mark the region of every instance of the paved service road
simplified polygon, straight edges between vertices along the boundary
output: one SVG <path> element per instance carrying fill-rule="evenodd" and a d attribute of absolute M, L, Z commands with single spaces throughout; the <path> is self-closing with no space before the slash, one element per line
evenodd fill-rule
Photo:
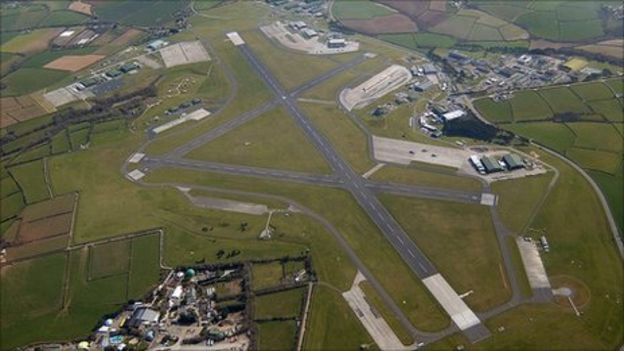
<path fill-rule="evenodd" d="M 367 213 L 415 274 L 422 279 L 437 273 L 435 267 L 413 242 L 379 201 L 371 190 L 366 187 L 363 179 L 351 169 L 349 165 L 339 157 L 328 141 L 314 128 L 299 108 L 292 96 L 283 89 L 276 79 L 251 51 L 247 44 L 237 46 L 248 61 L 278 98 L 282 100 L 287 110 L 303 130 L 310 140 L 326 159 L 339 178 L 344 181 L 345 185 L 360 205 Z"/>

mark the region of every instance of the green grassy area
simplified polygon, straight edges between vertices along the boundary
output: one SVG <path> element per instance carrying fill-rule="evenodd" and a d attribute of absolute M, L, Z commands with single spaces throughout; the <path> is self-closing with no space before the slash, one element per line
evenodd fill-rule
<path fill-rule="evenodd" d="M 41 160 L 23 164 L 17 166 L 11 167 L 10 171 L 24 193 L 25 198 L 28 203 L 32 203 L 43 200 L 48 199 L 50 195 L 47 188 L 43 167 L 43 162 Z"/>
<path fill-rule="evenodd" d="M 98 2 L 94 7 L 94 11 L 102 20 L 109 21 L 113 21 L 125 24 L 143 27 L 155 27 L 164 25 L 174 19 L 173 15 L 175 12 L 183 9 L 189 5 L 190 1 L 186 0 L 180 1 L 156 0 L 153 1 L 141 0 L 129 2 L 119 2 L 115 1 L 109 2 Z"/>
<path fill-rule="evenodd" d="M 601 100 L 609 99 L 614 97 L 612 92 L 604 83 L 600 82 L 594 82 L 590 83 L 584 83 L 572 85 L 571 88 L 574 92 L 586 101 Z"/>
<path fill-rule="evenodd" d="M 271 294 L 259 296 L 255 299 L 255 318 L 259 319 L 281 317 L 295 317 L 299 315 L 304 298 L 306 289 L 304 288 L 299 288 Z"/>
<path fill-rule="evenodd" d="M 35 25 L 35 26 L 48 15 L 48 10 L 45 5 L 37 4 L 29 4 L 27 5 L 17 6 L 13 8 L 9 8 L 7 5 L 2 6 L 1 22 L 2 24 L 1 31 L 16 31 L 29 28 Z"/>
<path fill-rule="evenodd" d="M 367 345 L 373 343 L 373 341 L 363 326 L 356 318 L 355 314 L 344 299 L 340 292 L 329 287 L 320 285 L 315 287 L 312 298 L 308 320 L 306 326 L 306 331 L 304 339 L 304 349 L 311 350 L 337 350 L 358 349 L 360 345 Z"/>
<path fill-rule="evenodd" d="M 617 99 L 614 98 L 612 99 L 596 101 L 589 102 L 588 105 L 592 110 L 601 115 L 608 120 L 614 122 L 624 122 L 624 113 L 623 111 L 624 107 L 621 102 Z"/>
<path fill-rule="evenodd" d="M 374 173 L 370 178 L 371 180 L 391 182 L 414 185 L 421 186 L 426 186 L 477 192 L 481 190 L 481 184 L 476 178 L 464 177 L 448 174 L 436 173 L 419 169 L 415 166 L 406 167 L 387 165 L 381 169 Z"/>
<path fill-rule="evenodd" d="M 131 248 L 130 266 L 128 284 L 128 298 L 141 298 L 147 291 L 158 283 L 160 270 L 159 253 L 160 249 L 159 244 L 159 236 L 155 234 L 132 239 Z"/>
<path fill-rule="evenodd" d="M 60 10 L 58 11 L 53 11 L 38 24 L 39 26 L 46 27 L 63 26 L 78 25 L 84 22 L 90 18 L 83 14 L 72 11 L 66 10 Z"/>
<path fill-rule="evenodd" d="M 566 151 L 566 156 L 581 165 L 585 169 L 597 171 L 609 174 L 615 174 L 622 161 L 622 155 L 614 152 L 603 151 L 578 148 L 571 148 Z"/>
<path fill-rule="evenodd" d="M 392 195 L 381 195 L 380 199 L 409 235 L 446 278 L 454 289 L 460 294 L 471 290 L 475 292 L 464 299 L 476 311 L 483 311 L 503 303 L 511 297 L 511 291 L 507 284 L 494 230 L 488 210 L 485 206 L 401 197 Z"/>
<path fill-rule="evenodd" d="M 7 196 L 3 196 L 0 200 L 0 205 L 2 209 L 0 216 L 1 221 L 5 221 L 7 219 L 15 216 L 19 214 L 19 212 L 23 209 L 25 205 L 23 196 L 21 192 L 17 192 Z"/>
<path fill-rule="evenodd" d="M 340 190 L 262 180 L 255 178 L 222 175 L 218 174 L 164 168 L 155 171 L 145 178 L 147 182 L 164 182 L 173 180 L 189 184 L 199 184 L 251 191 L 264 192 L 288 197 L 309 207 L 333 223 L 367 266 L 414 324 L 420 328 L 428 330 L 437 330 L 449 324 L 448 318 L 439 308 L 417 278 L 409 269 L 367 216 L 348 193 Z M 389 271 L 395 272 L 391 277 L 383 272 Z M 403 279 L 394 279 L 397 275 Z M 334 204 L 328 207 L 328 203 Z"/>
<path fill-rule="evenodd" d="M 513 117 L 510 104 L 506 101 L 502 102 L 495 102 L 490 98 L 485 98 L 474 101 L 474 106 L 483 116 L 487 116 L 488 120 L 492 121 L 494 123 L 500 123 L 511 122 L 513 121 Z"/>
<path fill-rule="evenodd" d="M 577 135 L 574 144 L 575 146 L 584 148 L 606 150 L 617 152 L 622 152 L 623 148 L 623 139 L 621 134 L 612 125 L 603 123 L 580 122 L 576 123 L 569 123 L 568 126 Z"/>
<path fill-rule="evenodd" d="M 273 321 L 271 322 L 263 322 L 258 324 L 258 348 L 261 350 L 290 350 L 295 347 L 297 326 L 295 321 Z"/>
<path fill-rule="evenodd" d="M 252 284 L 255 289 L 261 289 L 279 285 L 281 280 L 283 276 L 283 271 L 281 263 L 277 262 L 272 263 L 264 264 L 254 264 L 252 267 Z"/>
<path fill-rule="evenodd" d="M 209 143 L 203 145 L 187 154 L 187 158 L 234 164 L 308 172 L 321 173 L 329 173 L 330 169 L 321 155 L 307 139 L 302 130 L 296 125 L 294 120 L 289 116 L 284 108 L 280 107 L 264 114 L 252 121 Z"/>
<path fill-rule="evenodd" d="M 544 229 L 552 246 L 559 248 L 552 251 L 544 258 L 546 269 L 550 275 L 567 275 L 577 278 L 587 285 L 591 292 L 591 302 L 583 310 L 583 320 L 589 332 L 598 337 L 610 347 L 621 344 L 624 333 L 624 326 L 614 321 L 624 319 L 624 311 L 618 308 L 617 303 L 611 296 L 620 296 L 624 293 L 621 261 L 616 251 L 600 202 L 587 182 L 569 166 L 551 156 L 541 153 L 543 160 L 558 168 L 560 172 L 560 178 L 531 227 Z M 557 216 L 563 208 L 566 212 L 566 216 Z"/>
<path fill-rule="evenodd" d="M 64 130 L 53 137 L 51 141 L 51 150 L 50 150 L 52 154 L 61 154 L 69 151 L 70 149 L 69 141 L 67 137 L 67 134 Z"/>
<path fill-rule="evenodd" d="M 518 91 L 520 92 L 515 92 L 513 97 L 510 101 L 513 117 L 516 122 L 522 121 L 539 120 L 547 119 L 552 117 L 552 111 L 546 103 L 540 96 L 539 94 L 533 91 Z"/>
<path fill-rule="evenodd" d="M 587 107 L 571 90 L 566 87 L 556 87 L 558 88 L 543 89 L 538 92 L 548 104 L 555 115 L 558 113 L 570 112 L 585 113 L 589 111 Z"/>
<path fill-rule="evenodd" d="M 58 311 L 62 301 L 62 291 L 66 254 L 56 254 L 18 263 L 2 268 L 2 282 L 0 289 L 3 297 L 0 301 L 3 322 L 0 331 L 4 332 L 12 326 L 27 322 L 31 318 L 54 311 Z M 2 349 L 8 347 L 3 342 Z"/>
<path fill-rule="evenodd" d="M 22 68 L 6 76 L 2 79 L 2 83 L 8 87 L 3 90 L 3 96 L 15 96 L 22 95 L 37 91 L 68 77 L 68 73 L 64 71 L 55 70 L 40 68 Z"/>
<path fill-rule="evenodd" d="M 527 223 L 531 214 L 538 204 L 540 200 L 546 193 L 547 188 L 552 178 L 552 173 L 549 174 L 494 182 L 492 185 L 492 190 L 498 197 L 497 207 L 501 218 L 505 224 L 507 228 L 516 233 L 523 234 L 521 231 Z"/>
<path fill-rule="evenodd" d="M 127 273 L 129 269 L 130 251 L 130 241 L 126 240 L 122 240 L 90 247 L 89 257 L 90 261 L 89 271 L 89 275 L 92 279 L 96 279 L 109 276 Z"/>
<path fill-rule="evenodd" d="M 334 148 L 340 155 L 344 159 L 359 173 L 364 173 L 374 165 L 373 161 L 368 157 L 368 140 L 364 132 L 360 130 L 356 124 L 351 120 L 335 106 L 324 105 L 308 103 L 302 103 L 300 106 L 307 115 L 318 130 L 328 138 Z"/>
<path fill-rule="evenodd" d="M 339 19 L 368 19 L 380 16 L 384 16 L 394 14 L 396 12 L 389 9 L 384 6 L 377 4 L 372 1 L 364 0 L 352 0 L 350 1 L 337 1 L 333 3 L 332 14 Z"/>

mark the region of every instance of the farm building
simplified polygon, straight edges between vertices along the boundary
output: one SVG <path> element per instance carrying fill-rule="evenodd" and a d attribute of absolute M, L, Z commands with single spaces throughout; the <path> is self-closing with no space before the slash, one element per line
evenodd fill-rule
<path fill-rule="evenodd" d="M 424 74 L 433 74 L 437 73 L 437 69 L 436 68 L 433 64 L 429 63 L 425 64 L 421 67 Z"/>
<path fill-rule="evenodd" d="M 301 30 L 305 28 L 307 28 L 307 24 L 305 22 L 301 21 L 294 21 L 296 22 L 292 22 L 289 24 L 292 29 L 297 30 Z"/>
<path fill-rule="evenodd" d="M 434 85 L 433 82 L 427 79 L 423 81 L 415 83 L 412 85 L 413 89 L 417 91 L 425 91 L 429 89 Z"/>
<path fill-rule="evenodd" d="M 147 45 L 147 48 L 151 50 L 157 50 L 167 45 L 167 42 L 163 40 L 159 39 L 151 42 Z"/>
<path fill-rule="evenodd" d="M 305 38 L 310 39 L 318 36 L 318 34 L 315 30 L 308 28 L 306 28 L 302 30 L 302 33 Z"/>
<path fill-rule="evenodd" d="M 115 78 L 120 76 L 124 73 L 117 69 L 113 69 L 106 72 L 105 75 L 110 78 Z"/>
<path fill-rule="evenodd" d="M 327 47 L 330 48 L 341 48 L 346 46 L 346 40 L 343 38 L 335 38 L 333 39 L 329 39 L 327 43 Z"/>
<path fill-rule="evenodd" d="M 496 159 L 489 157 L 485 156 L 487 157 L 482 157 L 481 160 L 480 160 L 487 173 L 492 173 L 499 172 L 504 170 L 503 168 Z"/>
<path fill-rule="evenodd" d="M 91 77 L 80 81 L 79 84 L 79 90 L 80 90 L 94 86 L 99 83 L 99 80 L 95 77 Z"/>
<path fill-rule="evenodd" d="M 127 63 L 121 66 L 119 69 L 121 72 L 126 73 L 133 71 L 139 68 L 139 65 L 133 62 L 131 63 Z"/>
<path fill-rule="evenodd" d="M 145 307 L 140 307 L 135 309 L 128 323 L 129 327 L 137 327 L 141 325 L 158 323 L 159 317 L 160 317 L 160 313 L 152 309 Z"/>
<path fill-rule="evenodd" d="M 511 170 L 522 168 L 524 167 L 524 165 L 523 161 L 519 155 L 515 154 L 508 154 L 504 156 L 503 157 L 503 161 L 507 166 L 508 169 Z"/>

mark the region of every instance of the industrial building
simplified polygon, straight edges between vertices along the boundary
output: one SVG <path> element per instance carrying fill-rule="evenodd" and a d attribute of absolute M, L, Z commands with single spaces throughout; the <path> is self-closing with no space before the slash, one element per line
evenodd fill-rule
<path fill-rule="evenodd" d="M 138 327 L 142 325 L 146 325 L 157 324 L 160 316 L 160 313 L 152 309 L 145 307 L 139 307 L 134 310 L 131 317 L 128 322 L 128 327 Z"/>
<path fill-rule="evenodd" d="M 127 63 L 121 66 L 119 69 L 121 72 L 126 73 L 133 71 L 139 68 L 139 65 L 133 62 L 131 63 Z"/>
<path fill-rule="evenodd" d="M 491 173 L 500 172 L 504 170 L 503 166 L 495 159 L 494 158 L 485 156 L 480 159 L 480 160 L 482 164 L 485 169 L 486 173 Z"/>
<path fill-rule="evenodd" d="M 328 48 L 342 48 L 346 46 L 346 40 L 343 38 L 334 38 L 328 40 L 327 45 Z"/>
<path fill-rule="evenodd" d="M 524 163 L 521 157 L 516 154 L 508 154 L 504 156 L 503 157 L 503 161 L 506 165 L 509 170 L 513 170 L 517 169 L 524 168 Z"/>
<path fill-rule="evenodd" d="M 456 109 L 458 110 L 455 110 L 442 114 L 442 118 L 444 122 L 448 122 L 455 119 L 462 117 L 467 114 L 466 113 L 466 112 L 460 109 Z"/>
<path fill-rule="evenodd" d="M 154 51 L 159 49 L 167 45 L 168 44 L 166 41 L 159 39 L 158 39 L 151 42 L 147 45 L 147 48 Z"/>
<path fill-rule="evenodd" d="M 117 69 L 113 69 L 108 71 L 104 74 L 109 78 L 115 78 L 120 76 L 124 73 Z"/>
<path fill-rule="evenodd" d="M 318 37 L 318 32 L 310 28 L 304 28 L 301 32 L 306 39 L 310 39 L 316 37 Z"/>

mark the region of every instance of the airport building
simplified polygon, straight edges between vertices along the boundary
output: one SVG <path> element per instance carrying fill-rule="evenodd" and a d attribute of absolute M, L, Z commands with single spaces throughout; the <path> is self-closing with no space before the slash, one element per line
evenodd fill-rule
<path fill-rule="evenodd" d="M 503 157 L 503 161 L 507 166 L 508 170 L 513 170 L 517 169 L 524 168 L 524 163 L 521 157 L 516 154 L 508 154 L 504 156 Z"/>
<path fill-rule="evenodd" d="M 491 157 L 482 157 L 480 161 L 485 169 L 486 173 L 491 173 L 500 172 L 504 170 L 503 166 L 495 159 Z"/>

